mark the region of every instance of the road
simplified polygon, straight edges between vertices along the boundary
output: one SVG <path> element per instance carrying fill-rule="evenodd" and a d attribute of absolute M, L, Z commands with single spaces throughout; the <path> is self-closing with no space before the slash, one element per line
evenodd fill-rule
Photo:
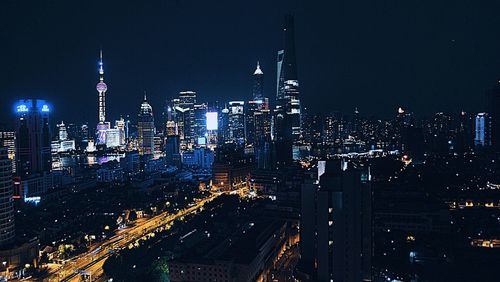
<path fill-rule="evenodd" d="M 292 281 L 296 281 L 296 280 L 293 274 L 293 271 L 299 260 L 299 249 L 297 244 L 288 248 L 276 264 L 273 271 L 269 275 L 267 281 L 279 282 Z"/>
<path fill-rule="evenodd" d="M 142 222 L 133 227 L 118 231 L 117 234 L 102 242 L 96 244 L 88 251 L 73 258 L 60 267 L 56 269 L 46 278 L 42 281 L 52 282 L 59 281 L 63 282 L 70 281 L 80 281 L 81 274 L 84 273 L 89 276 L 89 280 L 94 281 L 99 281 L 103 280 L 104 275 L 102 267 L 106 259 L 114 253 L 118 252 L 122 249 L 132 247 L 138 240 L 154 236 L 154 231 L 158 230 L 169 229 L 173 221 L 194 213 L 206 204 L 223 194 L 222 192 L 215 192 L 204 198 L 199 200 L 191 206 L 179 211 L 175 214 L 170 214 L 165 212 Z"/>

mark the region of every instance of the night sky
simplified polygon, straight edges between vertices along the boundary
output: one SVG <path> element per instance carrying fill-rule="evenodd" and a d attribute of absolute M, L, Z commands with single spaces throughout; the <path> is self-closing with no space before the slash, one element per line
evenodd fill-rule
<path fill-rule="evenodd" d="M 100 46 L 104 53 L 105 80 L 108 85 L 107 104 L 108 120 L 114 120 L 121 114 L 136 115 L 145 89 L 157 116 L 161 111 L 166 97 L 172 97 L 181 90 L 196 90 L 200 101 L 224 101 L 251 98 L 252 75 L 257 60 L 261 61 L 264 73 L 266 96 L 275 99 L 276 53 L 282 46 L 282 24 L 284 13 L 295 14 L 298 70 L 303 104 L 318 112 L 338 110 L 348 113 L 357 105 L 362 114 L 391 117 L 399 105 L 405 105 L 416 113 L 427 114 L 438 111 L 484 110 L 484 94 L 500 77 L 500 1 L 438 1 L 434 0 L 344 1 L 290 1 L 262 0 L 248 1 L 210 0 L 146 1 L 133 1 L 132 5 L 119 1 L 31 1 L 5 0 L 0 2 L 0 61 L 2 68 L 0 79 L 0 118 L 5 121 L 12 116 L 12 104 L 17 98 L 40 97 L 51 101 L 54 107 L 54 119 L 68 122 L 85 120 L 94 123 L 97 119 L 97 93 L 94 86 L 98 82 L 97 63 Z"/>

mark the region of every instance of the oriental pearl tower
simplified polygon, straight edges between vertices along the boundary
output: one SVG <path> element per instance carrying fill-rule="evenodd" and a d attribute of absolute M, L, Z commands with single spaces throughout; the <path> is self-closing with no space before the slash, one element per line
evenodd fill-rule
<path fill-rule="evenodd" d="M 106 96 L 107 86 L 104 82 L 104 75 L 103 62 L 102 49 L 100 50 L 99 71 L 99 81 L 96 86 L 96 90 L 98 91 L 99 103 L 98 121 L 97 128 L 96 137 L 97 141 L 97 145 L 102 145 L 106 143 L 106 133 L 110 126 L 109 122 L 106 122 L 106 102 L 105 104 Z"/>

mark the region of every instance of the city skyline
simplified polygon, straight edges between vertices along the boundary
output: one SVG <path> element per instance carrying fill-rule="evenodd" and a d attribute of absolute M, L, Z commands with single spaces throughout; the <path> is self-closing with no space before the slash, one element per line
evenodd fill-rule
<path fill-rule="evenodd" d="M 371 36 L 366 24 L 369 19 L 380 19 L 374 14 L 363 21 L 350 4 L 321 4 L 317 6 L 293 1 L 283 10 L 270 8 L 282 6 L 283 2 L 247 4 L 231 4 L 224 2 L 211 6 L 201 3 L 168 1 L 139 7 L 137 13 L 150 15 L 142 23 L 136 23 L 128 5 L 116 7 L 111 4 L 102 4 L 101 10 L 116 21 L 82 18 L 82 23 L 70 19 L 72 5 L 38 4 L 28 7 L 3 3 L 7 8 L 22 9 L 24 13 L 9 22 L 10 14 L 3 15 L 2 34 L 6 39 L 0 50 L 14 56 L 6 58 L 5 64 L 10 68 L 0 80 L 2 87 L 0 93 L 11 104 L 18 96 L 38 98 L 42 96 L 54 102 L 54 118 L 78 122 L 77 118 L 92 121 L 95 117 L 89 113 L 76 113 L 65 99 L 69 95 L 75 98 L 72 102 L 90 109 L 96 105 L 92 89 L 95 84 L 96 58 L 99 48 L 104 48 L 109 87 L 109 116 L 116 119 L 121 114 L 135 114 L 134 104 L 121 102 L 123 97 L 140 102 L 143 91 L 147 89 L 153 106 L 159 109 L 165 100 L 184 90 L 195 90 L 205 101 L 216 101 L 215 96 L 227 100 L 245 100 L 251 97 L 252 73 L 257 60 L 265 73 L 264 82 L 266 96 L 273 97 L 275 65 L 275 52 L 282 48 L 281 26 L 282 16 L 288 12 L 295 14 L 298 61 L 304 105 L 318 112 L 341 111 L 350 114 L 356 106 L 362 114 L 387 117 L 401 105 L 418 114 L 430 114 L 434 112 L 462 110 L 477 112 L 485 110 L 485 100 L 480 96 L 494 86 L 500 75 L 500 57 L 496 53 L 500 46 L 489 26 L 495 26 L 498 20 L 491 13 L 499 4 L 474 5 L 471 10 L 482 17 L 476 19 L 465 8 L 464 3 L 455 3 L 446 11 L 443 4 L 423 4 L 430 12 L 423 17 L 411 17 L 396 28 L 386 26 L 390 20 L 397 20 L 415 7 L 416 15 L 422 12 L 421 7 L 375 6 L 375 10 L 386 15 L 387 19 L 376 23 Z M 251 10 L 238 18 L 232 13 L 218 19 L 215 9 L 225 7 L 229 11 Z M 447 23 L 436 28 L 432 23 L 443 16 Z M 44 39 L 43 43 L 35 50 L 25 48 Z M 188 15 L 194 20 L 187 25 L 179 24 Z M 199 13 L 200 9 L 190 10 L 195 5 L 214 13 Z M 469 27 L 462 18 L 474 18 Z M 3 119 L 12 118 L 7 111 L 1 113 Z M 69 22 L 66 26 L 56 25 L 60 21 Z M 92 12 L 86 7 L 82 7 L 84 14 Z M 37 8 L 43 8 L 43 12 L 34 14 Z M 374 78 L 374 72 L 385 74 Z M 398 16 L 390 9 L 403 13 Z M 215 56 L 204 56 L 208 51 Z"/>
<path fill-rule="evenodd" d="M 500 43 L 494 27 L 500 25 L 499 4 L 402 2 L 284 1 L 225 1 L 166 0 L 149 3 L 68 3 L 57 0 L 30 4 L 9 2 L 0 4 L 0 36 L 5 74 L 0 76 L 0 260 L 0 281 L 170 282 L 226 282 L 493 281 L 498 280 L 500 255 L 500 53 Z"/>

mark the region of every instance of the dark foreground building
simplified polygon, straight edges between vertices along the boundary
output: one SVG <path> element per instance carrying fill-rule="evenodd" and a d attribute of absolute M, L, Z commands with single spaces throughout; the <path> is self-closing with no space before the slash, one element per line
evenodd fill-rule
<path fill-rule="evenodd" d="M 311 178 L 302 186 L 302 197 L 300 229 L 301 266 L 306 281 L 357 281 L 371 281 L 372 234 L 371 213 L 371 204 L 372 196 L 369 167 L 336 161 L 327 162 L 322 161 L 318 162 L 318 170 L 310 173 Z"/>

